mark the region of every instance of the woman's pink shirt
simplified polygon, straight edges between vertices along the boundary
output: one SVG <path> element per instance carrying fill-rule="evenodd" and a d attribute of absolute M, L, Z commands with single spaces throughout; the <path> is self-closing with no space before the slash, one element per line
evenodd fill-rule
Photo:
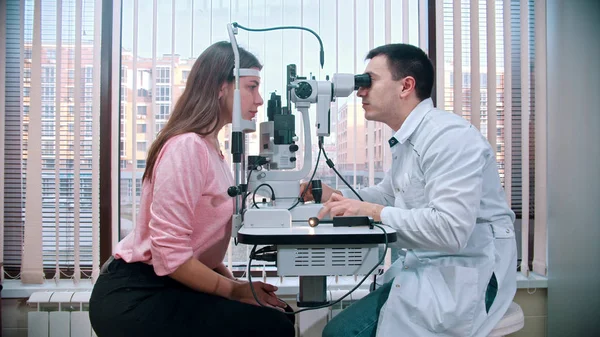
<path fill-rule="evenodd" d="M 128 262 L 142 262 L 152 265 L 157 275 L 161 276 L 170 274 L 190 258 L 194 257 L 211 269 L 216 268 L 223 260 L 228 247 L 231 230 L 231 220 L 233 212 L 233 199 L 227 195 L 227 189 L 234 184 L 230 168 L 222 154 L 213 147 L 209 141 L 194 133 L 187 133 L 173 137 L 167 141 L 160 152 L 155 165 L 152 180 L 145 179 L 142 184 L 141 197 L 136 227 L 116 246 L 114 256 Z"/>

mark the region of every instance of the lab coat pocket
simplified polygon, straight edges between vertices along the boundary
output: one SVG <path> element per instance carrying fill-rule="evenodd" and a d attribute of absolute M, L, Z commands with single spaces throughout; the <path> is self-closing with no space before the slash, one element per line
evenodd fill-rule
<path fill-rule="evenodd" d="M 506 225 L 502 226 L 502 225 L 491 224 L 494 239 L 495 259 L 495 268 L 498 285 L 500 287 L 504 286 L 505 279 L 509 274 L 509 282 L 514 282 L 512 274 L 513 274 L 514 265 L 517 258 L 517 251 L 515 234 L 514 229 Z"/>
<path fill-rule="evenodd" d="M 411 305 L 415 307 L 411 312 L 410 321 L 436 333 L 446 333 L 453 336 L 470 336 L 476 307 L 478 275 L 478 269 L 458 266 L 432 266 L 420 270 L 420 279 L 417 285 L 416 297 L 414 296 L 407 298 L 416 301 Z"/>
<path fill-rule="evenodd" d="M 416 176 L 405 173 L 397 182 L 396 197 L 400 197 L 404 202 L 407 208 L 417 208 L 424 207 L 425 203 L 425 199 L 424 182 Z"/>

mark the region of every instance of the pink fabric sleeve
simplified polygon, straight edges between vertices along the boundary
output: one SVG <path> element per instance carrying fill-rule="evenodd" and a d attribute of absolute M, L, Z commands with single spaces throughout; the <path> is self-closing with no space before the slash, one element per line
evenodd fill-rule
<path fill-rule="evenodd" d="M 179 137 L 172 142 L 168 142 L 163 148 L 157 160 L 153 173 L 154 188 L 153 192 L 154 198 L 150 208 L 150 220 L 149 224 L 152 260 L 155 272 L 158 276 L 168 275 L 193 256 L 193 251 L 191 240 L 192 229 L 195 217 L 194 211 L 205 185 L 205 174 L 207 170 L 208 153 L 205 144 L 197 137 Z"/>

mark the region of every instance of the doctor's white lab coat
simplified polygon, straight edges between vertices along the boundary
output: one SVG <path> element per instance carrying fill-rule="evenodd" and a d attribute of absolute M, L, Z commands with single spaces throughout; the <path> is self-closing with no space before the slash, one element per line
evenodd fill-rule
<path fill-rule="evenodd" d="M 377 337 L 402 336 L 430 336 L 485 337 L 499 321 L 512 301 L 516 290 L 516 270 L 517 254 L 513 223 L 515 217 L 507 203 L 498 174 L 495 152 L 479 131 L 460 116 L 434 108 L 431 99 L 426 99 L 416 107 L 390 141 L 393 163 L 381 184 L 358 191 L 365 201 L 386 205 L 381 214 L 382 223 L 396 229 L 398 241 L 393 244 L 402 249 L 399 258 L 383 276 L 383 283 L 394 280 L 389 296 L 380 313 L 377 330 Z M 497 278 L 498 292 L 488 314 L 485 307 L 485 293 L 493 273 Z M 356 197 L 344 192 L 347 197 Z"/>

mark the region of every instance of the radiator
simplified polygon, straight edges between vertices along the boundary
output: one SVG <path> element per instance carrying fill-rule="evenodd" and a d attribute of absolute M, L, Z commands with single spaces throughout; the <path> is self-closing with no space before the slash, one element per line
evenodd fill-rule
<path fill-rule="evenodd" d="M 91 292 L 36 292 L 31 295 L 28 301 L 29 306 L 35 306 L 37 310 L 28 312 L 28 337 L 96 337 L 91 327 L 88 313 L 89 303 Z"/>
<path fill-rule="evenodd" d="M 88 314 L 89 300 L 91 292 L 36 292 L 31 295 L 27 303 L 36 309 L 28 313 L 28 337 L 97 337 L 91 327 Z M 298 330 L 298 336 L 306 337 L 319 336 L 324 324 L 350 305 L 368 294 L 368 289 L 358 289 L 339 303 L 322 311 L 321 310 L 304 312 L 299 315 Z M 330 300 L 336 300 L 345 294 L 348 290 L 330 290 L 328 296 Z M 320 321 L 318 332 L 312 333 L 308 331 L 316 321 Z"/>

